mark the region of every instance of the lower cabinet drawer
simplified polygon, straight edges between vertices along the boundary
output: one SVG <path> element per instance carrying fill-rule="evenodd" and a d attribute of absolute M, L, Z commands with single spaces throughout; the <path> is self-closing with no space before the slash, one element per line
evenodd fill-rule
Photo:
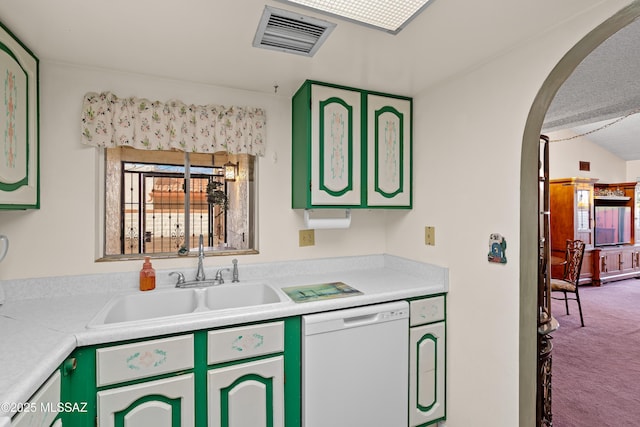
<path fill-rule="evenodd" d="M 412 326 L 445 320 L 445 296 L 437 296 L 433 297 L 416 300 L 410 302 L 410 326 Z"/>
<path fill-rule="evenodd" d="M 180 336 L 153 340 L 99 349 L 96 353 L 97 375 L 97 386 L 102 386 L 193 368 L 194 364 L 194 340 L 192 334 Z"/>
<path fill-rule="evenodd" d="M 254 325 L 211 331 L 208 334 L 208 363 L 213 364 L 242 359 L 284 351 L 284 322 L 279 321 L 263 324 Z"/>

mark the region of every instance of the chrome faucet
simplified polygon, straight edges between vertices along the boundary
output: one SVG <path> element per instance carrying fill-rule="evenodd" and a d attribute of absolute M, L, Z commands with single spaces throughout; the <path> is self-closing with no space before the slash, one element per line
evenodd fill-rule
<path fill-rule="evenodd" d="M 199 287 L 224 284 L 223 271 L 231 271 L 231 268 L 219 268 L 216 272 L 214 279 L 206 280 L 204 271 L 203 262 L 205 256 L 204 251 L 203 235 L 201 233 L 199 237 L 198 260 L 198 266 L 195 279 L 196 280 L 186 281 L 183 273 L 179 272 L 172 272 L 168 275 L 178 277 L 177 281 L 175 286 L 180 288 L 189 287 Z M 233 265 L 232 282 L 239 282 L 238 274 L 237 259 L 232 259 Z"/>
<path fill-rule="evenodd" d="M 196 276 L 196 281 L 204 281 L 205 279 L 205 275 L 203 266 L 204 254 L 203 234 L 200 234 L 199 239 L 198 262 L 198 266 Z"/>
<path fill-rule="evenodd" d="M 214 285 L 220 284 L 224 284 L 224 279 L 222 275 L 223 270 L 224 271 L 228 271 L 231 269 L 227 268 L 222 268 L 217 270 L 214 280 Z"/>
<path fill-rule="evenodd" d="M 169 276 L 177 275 L 178 277 L 178 279 L 176 283 L 176 287 L 183 287 L 186 283 L 185 277 L 184 277 L 183 273 L 174 271 L 174 272 L 169 273 Z"/>

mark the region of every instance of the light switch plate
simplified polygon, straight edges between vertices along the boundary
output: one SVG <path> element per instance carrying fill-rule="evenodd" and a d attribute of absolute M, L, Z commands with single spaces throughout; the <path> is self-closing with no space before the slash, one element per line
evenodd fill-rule
<path fill-rule="evenodd" d="M 434 246 L 435 246 L 435 227 L 431 226 L 426 226 L 425 229 L 425 245 Z"/>
<path fill-rule="evenodd" d="M 315 234 L 313 229 L 307 229 L 305 230 L 299 230 L 299 245 L 300 247 L 307 246 L 314 246 L 315 244 Z"/>

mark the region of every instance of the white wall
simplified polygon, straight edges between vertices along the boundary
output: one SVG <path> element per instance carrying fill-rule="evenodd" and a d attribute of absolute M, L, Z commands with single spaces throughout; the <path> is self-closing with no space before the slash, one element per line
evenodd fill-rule
<path fill-rule="evenodd" d="M 640 160 L 635 160 L 637 161 L 627 161 L 626 178 L 625 182 L 640 181 Z"/>
<path fill-rule="evenodd" d="M 447 311 L 447 353 L 448 427 L 485 426 L 513 427 L 519 425 L 519 292 L 520 206 L 520 168 L 523 131 L 536 94 L 555 65 L 585 34 L 615 12 L 625 2 L 611 1 L 585 13 L 489 62 L 465 75 L 452 77 L 449 81 L 414 98 L 416 115 L 414 139 L 416 196 L 414 208 L 409 214 L 391 213 L 388 218 L 388 252 L 449 267 L 450 271 L 450 288 Z M 507 240 L 507 265 L 498 265 L 487 262 L 490 233 L 501 233 Z M 435 226 L 435 247 L 424 246 L 423 230 L 426 225 Z M 536 198 L 535 184 L 528 191 Z M 538 159 L 528 159 L 534 166 Z"/>
<path fill-rule="evenodd" d="M 0 279 L 11 279 L 140 270 L 140 261 L 94 262 L 97 257 L 97 196 L 99 181 L 97 174 L 97 150 L 80 144 L 80 109 L 85 92 L 110 90 L 119 96 L 136 96 L 163 101 L 174 99 L 196 104 L 244 105 L 262 107 L 267 110 L 267 152 L 258 164 L 259 208 L 259 254 L 239 257 L 239 264 L 336 256 L 385 253 L 384 212 L 353 212 L 351 228 L 346 230 L 316 230 L 315 247 L 298 247 L 298 229 L 304 229 L 302 213 L 291 209 L 290 192 L 291 137 L 290 99 L 284 96 L 207 86 L 138 75 L 84 68 L 42 61 L 40 73 L 41 210 L 0 212 L 0 234 L 6 234 L 10 240 L 10 251 L 0 267 Z M 159 269 L 165 268 L 196 269 L 197 259 L 178 259 L 154 260 L 154 266 Z M 205 265 L 230 265 L 230 257 L 206 257 Z"/>
<path fill-rule="evenodd" d="M 550 160 L 550 179 L 576 177 L 597 178 L 599 183 L 607 183 L 626 182 L 626 176 L 627 162 L 590 141 L 588 135 L 564 141 L 561 140 L 572 137 L 576 134 L 568 130 L 547 133 L 550 140 L 549 156 Z M 579 161 L 590 161 L 590 171 L 579 171 Z"/>

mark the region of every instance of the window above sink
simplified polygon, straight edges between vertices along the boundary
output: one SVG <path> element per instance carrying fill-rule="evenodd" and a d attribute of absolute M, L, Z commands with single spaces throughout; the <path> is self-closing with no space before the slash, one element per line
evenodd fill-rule
<path fill-rule="evenodd" d="M 203 234 L 205 238 L 205 252 L 209 255 L 225 255 L 257 252 L 255 234 L 255 170 L 256 157 L 248 154 L 231 155 L 227 153 L 204 154 L 173 151 L 150 151 L 118 147 L 105 149 L 105 169 L 104 232 L 103 259 L 121 259 L 140 258 L 146 255 L 154 257 L 171 257 L 190 254 L 197 248 L 199 235 Z M 225 166 L 233 166 L 235 177 L 225 176 Z"/>

